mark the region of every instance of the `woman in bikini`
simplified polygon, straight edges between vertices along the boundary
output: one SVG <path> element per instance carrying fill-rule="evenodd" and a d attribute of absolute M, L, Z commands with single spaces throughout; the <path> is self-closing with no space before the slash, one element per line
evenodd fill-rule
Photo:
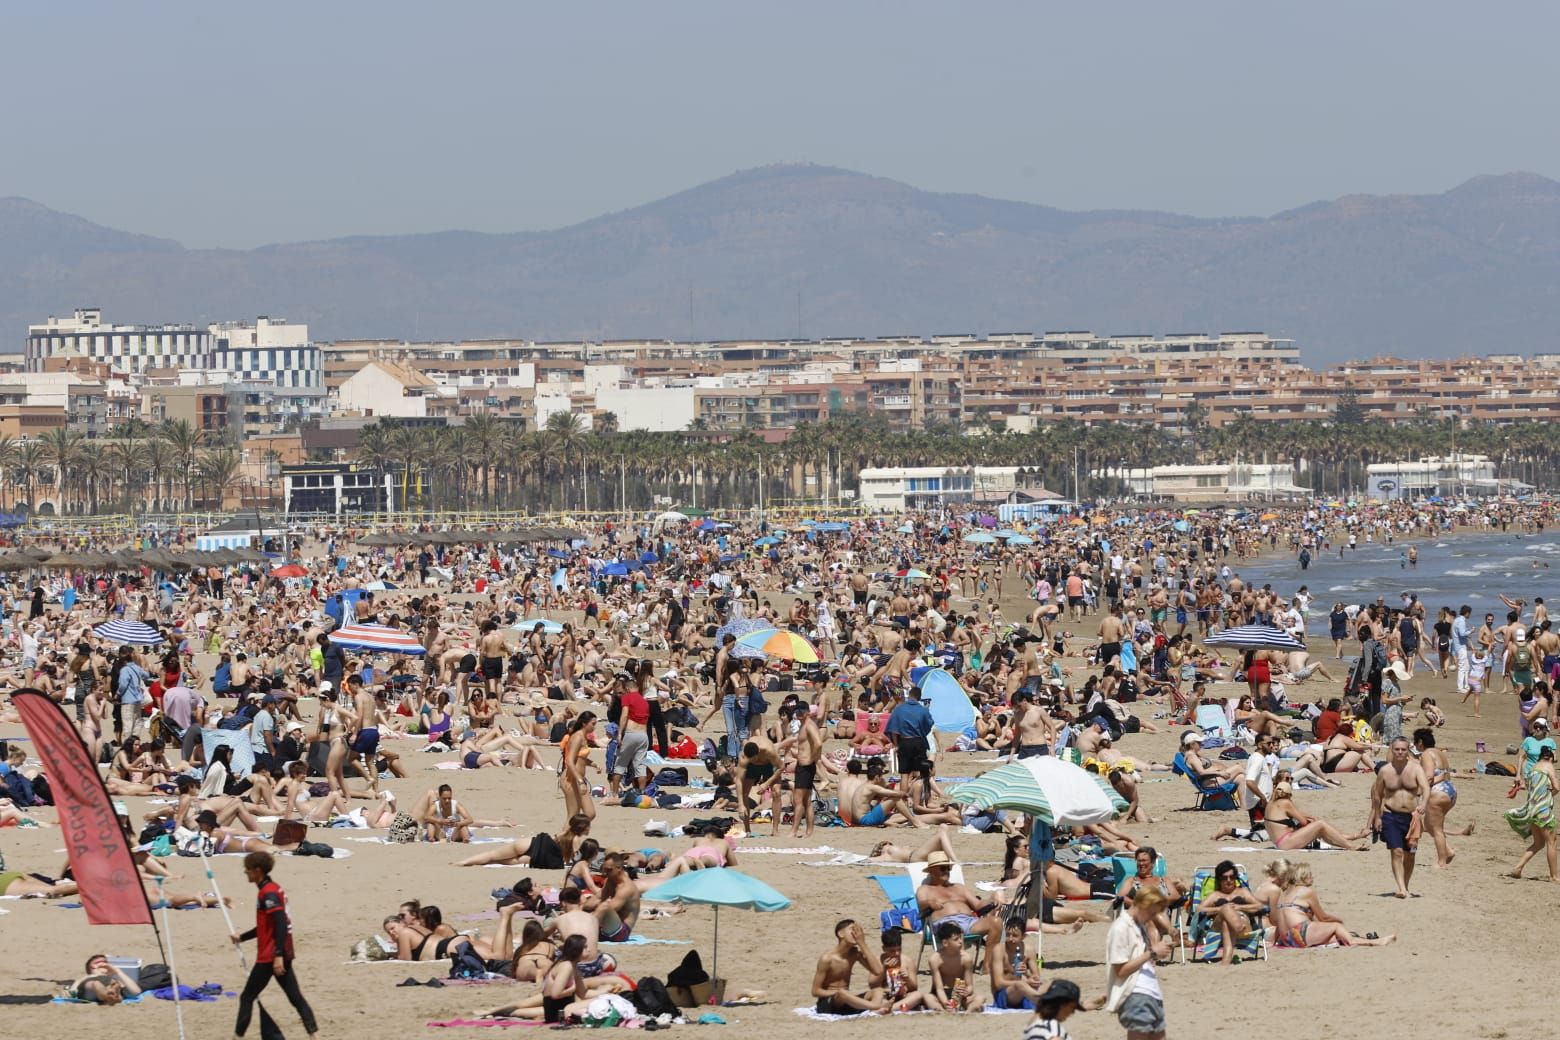
<path fill-rule="evenodd" d="M 1431 788 L 1425 820 L 1425 827 L 1434 841 L 1437 852 L 1437 869 L 1449 866 L 1456 854 L 1447 841 L 1448 835 L 1467 836 L 1473 833 L 1474 825 L 1470 823 L 1467 827 L 1453 831 L 1446 828 L 1446 817 L 1457 802 L 1457 791 L 1452 779 L 1452 773 L 1446 753 L 1437 747 L 1434 731 L 1428 727 L 1415 730 L 1413 736 L 1421 768 L 1429 778 Z"/>
<path fill-rule="evenodd" d="M 1136 873 L 1123 879 L 1116 896 L 1125 902 L 1130 902 L 1139 888 L 1146 887 L 1159 891 L 1166 898 L 1166 905 L 1157 912 L 1154 920 L 1163 935 L 1171 934 L 1170 920 L 1167 911 L 1179 907 L 1187 898 L 1188 890 L 1184 881 L 1178 878 L 1156 877 L 1153 872 L 1159 860 L 1157 852 L 1153 847 L 1143 846 L 1134 854 Z"/>
<path fill-rule="evenodd" d="M 1335 944 L 1342 946 L 1385 946 L 1395 941 L 1395 934 L 1382 937 L 1372 934 L 1360 936 L 1348 930 L 1341 919 L 1325 912 L 1314 889 L 1314 878 L 1309 867 L 1302 862 L 1289 866 L 1280 880 L 1284 893 L 1273 907 L 1274 942 L 1278 947 L 1297 949 Z"/>
<path fill-rule="evenodd" d="M 1342 772 L 1371 771 L 1375 764 L 1372 754 L 1373 746 L 1354 740 L 1345 727 L 1349 724 L 1346 720 L 1324 746 L 1322 754 L 1322 771 L 1329 774 Z"/>
<path fill-rule="evenodd" d="M 737 865 L 736 841 L 729 836 L 709 844 L 697 844 L 669 862 L 662 878 L 665 881 L 691 871 Z"/>
<path fill-rule="evenodd" d="M 1294 803 L 1291 776 L 1287 770 L 1280 770 L 1276 777 L 1272 796 L 1265 809 L 1265 826 L 1271 839 L 1276 847 L 1288 850 L 1304 848 L 1319 840 L 1345 850 L 1362 852 L 1368 850 L 1368 846 L 1351 844 L 1369 834 L 1368 828 L 1350 837 L 1327 821 L 1307 815 Z"/>
<path fill-rule="evenodd" d="M 559 785 L 563 793 L 566 813 L 571 817 L 581 814 L 593 820 L 597 812 L 585 772 L 593 766 L 590 756 L 595 732 L 596 715 L 588 710 L 578 716 L 563 738 Z"/>

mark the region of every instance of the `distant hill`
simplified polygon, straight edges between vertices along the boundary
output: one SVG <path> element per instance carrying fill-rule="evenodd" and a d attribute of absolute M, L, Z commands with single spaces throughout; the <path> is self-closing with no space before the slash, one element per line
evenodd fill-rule
<path fill-rule="evenodd" d="M 1555 349 L 1551 331 L 1560 327 L 1560 183 L 1528 173 L 1479 177 L 1438 196 L 1347 196 L 1263 218 L 1202 219 L 1138 211 L 1073 212 L 976 196 L 925 192 L 898 182 L 820 166 L 775 166 L 741 172 L 646 205 L 553 231 L 503 234 L 458 231 L 285 244 L 245 251 L 185 249 L 172 241 L 113 231 L 21 198 L 0 199 L 0 344 L 19 350 L 27 323 L 95 304 L 113 321 L 206 321 L 269 314 L 309 322 L 316 337 L 738 338 L 796 336 L 807 336 L 1090 329 L 1106 334 L 1257 330 L 1298 339 L 1312 365 L 1386 352 L 1412 357 Z"/>

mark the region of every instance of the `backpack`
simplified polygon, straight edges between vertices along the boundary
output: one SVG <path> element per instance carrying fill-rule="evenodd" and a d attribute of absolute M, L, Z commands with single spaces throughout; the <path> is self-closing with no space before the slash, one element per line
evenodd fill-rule
<path fill-rule="evenodd" d="M 1532 670 L 1533 656 L 1531 650 L 1528 646 L 1524 645 L 1516 648 L 1512 656 L 1512 665 L 1514 670 L 1521 671 Z"/>
<path fill-rule="evenodd" d="M 671 999 L 663 982 L 657 977 L 645 977 L 638 980 L 637 986 L 629 998 L 641 1016 L 652 1019 L 664 1014 L 676 1017 L 682 1013 Z"/>
<path fill-rule="evenodd" d="M 553 836 L 545 831 L 534 836 L 528 848 L 529 866 L 533 869 L 540 870 L 561 869 L 565 866 L 561 848 Z"/>
<path fill-rule="evenodd" d="M 482 979 L 488 974 L 487 963 L 469 942 L 460 947 L 452 956 L 449 977 L 453 979 Z"/>
<path fill-rule="evenodd" d="M 391 843 L 402 844 L 417 842 L 418 826 L 415 818 L 407 812 L 397 812 L 390 826 L 387 840 Z"/>
<path fill-rule="evenodd" d="M 172 977 L 171 970 L 167 964 L 152 963 L 140 966 L 137 979 L 138 984 L 143 991 L 164 988 L 172 985 Z"/>

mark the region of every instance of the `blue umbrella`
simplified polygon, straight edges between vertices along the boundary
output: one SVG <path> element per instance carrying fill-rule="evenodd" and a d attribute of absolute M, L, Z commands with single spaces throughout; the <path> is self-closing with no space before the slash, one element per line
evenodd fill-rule
<path fill-rule="evenodd" d="M 915 527 L 910 523 L 906 522 L 898 527 L 896 530 L 899 533 L 907 534 L 914 533 Z"/>
<path fill-rule="evenodd" d="M 841 522 L 826 522 L 817 524 L 814 528 L 815 531 L 826 533 L 837 533 L 844 532 L 849 530 L 849 525 Z"/>
<path fill-rule="evenodd" d="M 1189 524 L 1187 520 L 1182 519 L 1174 522 L 1173 528 L 1176 532 L 1183 533 L 1189 530 Z"/>
<path fill-rule="evenodd" d="M 533 631 L 537 626 L 541 626 L 543 633 L 549 635 L 562 633 L 563 624 L 555 620 L 540 618 L 526 618 L 518 621 L 512 626 L 513 630 L 527 634 Z"/>
<path fill-rule="evenodd" d="M 1301 643 L 1285 631 L 1268 625 L 1250 624 L 1220 631 L 1206 638 L 1204 642 L 1206 646 L 1225 647 L 1241 650 L 1272 649 L 1291 651 L 1305 649 Z"/>
<path fill-rule="evenodd" d="M 987 545 L 995 543 L 997 539 L 995 535 L 982 531 L 977 531 L 966 535 L 962 540 L 966 543 Z"/>
<path fill-rule="evenodd" d="M 1034 539 L 1022 533 L 1014 533 L 1008 537 L 1008 545 L 1013 546 L 1030 545 L 1034 544 Z"/>
<path fill-rule="evenodd" d="M 766 547 L 778 544 L 783 540 L 773 536 L 765 536 L 755 540 L 753 544 L 758 547 Z"/>
<path fill-rule="evenodd" d="M 706 518 L 696 525 L 696 529 L 703 531 L 710 531 L 715 530 L 717 526 L 716 522 L 710 519 Z"/>
<path fill-rule="evenodd" d="M 762 881 L 731 868 L 718 867 L 691 871 L 644 892 L 643 899 L 687 905 L 711 905 L 715 907 L 715 920 L 711 975 L 718 979 L 718 932 L 719 910 L 723 905 L 762 912 L 773 912 L 788 908 L 792 904 L 789 899 Z"/>
<path fill-rule="evenodd" d="M 728 554 L 720 556 L 720 562 L 724 564 L 737 561 L 746 558 L 747 553 L 739 553 L 735 554 Z"/>
<path fill-rule="evenodd" d="M 648 564 L 659 562 L 659 556 L 653 552 L 646 551 L 639 558 L 641 563 Z"/>
<path fill-rule="evenodd" d="M 546 550 L 546 555 L 552 558 L 566 560 L 571 558 L 571 553 L 555 548 Z"/>
<path fill-rule="evenodd" d="M 627 564 L 620 561 L 607 564 L 601 568 L 600 573 L 606 576 L 625 576 L 629 573 L 630 569 Z"/>

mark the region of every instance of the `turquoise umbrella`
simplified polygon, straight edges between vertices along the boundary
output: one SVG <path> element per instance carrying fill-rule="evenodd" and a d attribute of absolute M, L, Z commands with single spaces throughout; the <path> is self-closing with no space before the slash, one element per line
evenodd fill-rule
<path fill-rule="evenodd" d="M 723 905 L 762 912 L 772 912 L 789 908 L 791 901 L 766 883 L 732 868 L 720 867 L 690 871 L 645 892 L 642 898 L 650 901 L 715 906 L 715 920 L 711 975 L 718 979 L 718 933 L 719 911 Z"/>
<path fill-rule="evenodd" d="M 1105 778 L 1054 756 L 1043 756 L 1016 761 L 998 767 L 959 787 L 950 795 L 953 801 L 980 809 L 1007 809 L 1032 815 L 1053 827 L 1081 826 L 1111 820 L 1128 808 L 1128 803 L 1117 794 Z"/>
<path fill-rule="evenodd" d="M 977 531 L 966 535 L 962 540 L 964 543 L 985 545 L 994 544 L 997 540 L 996 536 L 988 532 L 982 531 Z"/>

